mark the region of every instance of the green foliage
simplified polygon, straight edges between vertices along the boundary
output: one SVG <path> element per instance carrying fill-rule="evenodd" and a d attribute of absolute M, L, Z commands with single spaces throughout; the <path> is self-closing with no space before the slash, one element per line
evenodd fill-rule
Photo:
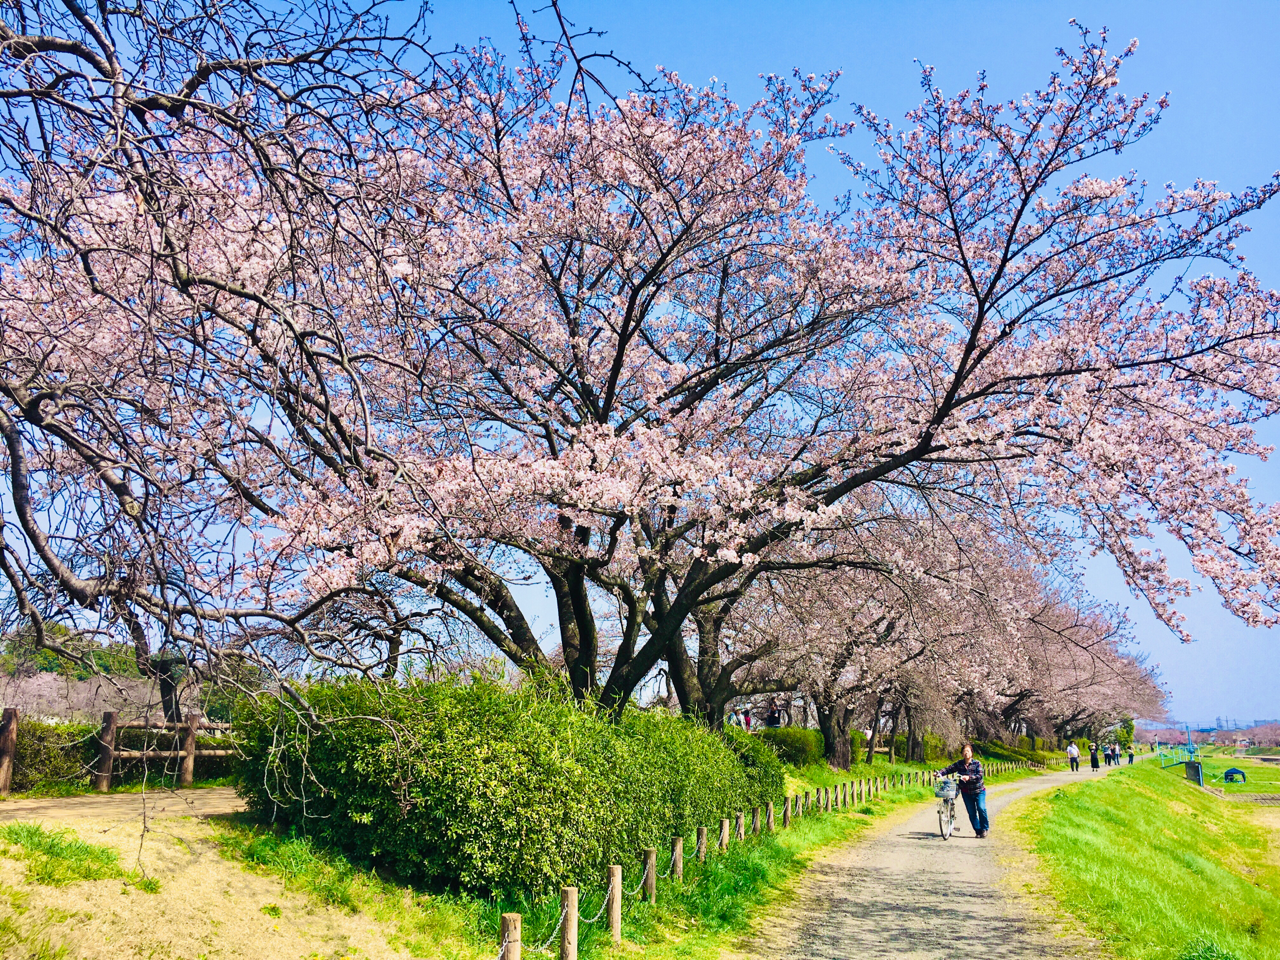
<path fill-rule="evenodd" d="M 631 897 L 623 898 L 623 953 L 612 945 L 605 924 L 579 924 L 579 956 L 586 960 L 635 955 L 655 960 L 711 960 L 721 955 L 726 935 L 744 932 L 760 904 L 789 877 L 804 867 L 810 854 L 828 844 L 846 841 L 880 817 L 900 807 L 932 796 L 930 787 L 910 787 L 885 793 L 864 807 L 860 815 L 849 812 L 807 816 L 794 821 L 790 829 L 731 843 L 727 853 L 713 852 L 705 863 L 687 860 L 683 883 L 660 876 L 656 908 Z M 557 897 L 532 898 L 515 891 L 496 898 L 482 898 L 462 892 L 428 892 L 403 887 L 307 837 L 232 821 L 220 823 L 219 845 L 224 855 L 245 862 L 251 869 L 280 876 L 288 887 L 321 902 L 374 916 L 396 926 L 395 943 L 414 956 L 449 957 L 459 960 L 492 960 L 501 913 L 521 912 L 525 944 L 546 941 L 555 929 L 560 915 Z M 581 887 L 579 913 L 593 916 L 602 904 L 604 889 L 596 876 Z M 635 857 L 624 858 L 624 884 L 630 889 L 639 883 L 640 873 Z M 667 850 L 659 848 L 659 874 L 667 873 Z"/>
<path fill-rule="evenodd" d="M 1017 822 L 1030 838 L 1049 874 L 1056 899 L 1119 956 L 1134 958 L 1280 960 L 1280 866 L 1276 859 L 1275 834 L 1253 821 L 1250 806 L 1226 802 L 1190 784 L 1178 773 L 1148 762 L 1124 767 L 1104 778 L 1091 779 L 1026 802 Z"/>
<path fill-rule="evenodd" d="M 750 783 L 750 793 L 754 796 L 770 799 L 782 796 L 785 789 L 786 771 L 775 751 L 757 735 L 753 735 L 735 727 L 725 727 L 724 735 L 730 747 L 737 755 Z"/>
<path fill-rule="evenodd" d="M 1113 732 L 1116 741 L 1122 749 L 1127 751 L 1133 743 L 1135 728 L 1134 720 L 1129 717 L 1125 717 Z"/>
<path fill-rule="evenodd" d="M 511 891 L 542 893 L 566 882 L 593 882 L 608 863 L 629 863 L 641 847 L 659 845 L 732 813 L 781 798 L 781 769 L 753 745 L 722 738 L 685 719 L 629 709 L 617 724 L 569 700 L 561 689 L 540 689 L 529 683 L 517 692 L 478 677 L 474 682 L 416 683 L 401 687 L 354 681 L 313 685 L 305 692 L 319 723 L 291 711 L 274 698 L 243 706 L 235 717 L 245 756 L 241 767 L 242 791 L 254 812 L 412 882 L 492 893 Z"/>
<path fill-rule="evenodd" d="M 88 791 L 98 751 L 98 725 L 81 723 L 51 723 L 20 717 L 13 777 L 13 791 L 46 795 L 68 795 Z M 118 760 L 113 764 L 113 785 L 125 787 L 145 782 L 156 787 L 176 784 L 177 760 Z M 121 750 L 170 749 L 181 734 L 151 730 L 121 729 L 117 731 L 116 747 Z M 225 777 L 232 771 L 230 758 L 197 758 L 196 775 L 203 780 Z M 197 737 L 197 747 L 226 747 L 226 741 L 214 738 Z"/>
<path fill-rule="evenodd" d="M 52 624 L 47 627 L 48 634 L 56 641 L 89 661 L 82 663 L 62 658 L 51 650 L 37 647 L 33 633 L 28 628 L 5 636 L 0 641 L 0 672 L 9 675 L 25 672 L 57 673 L 73 680 L 84 680 L 99 675 L 134 677 L 140 676 L 132 646 L 124 643 L 111 643 L 104 646 L 81 638 L 74 638 L 63 625 Z"/>
<path fill-rule="evenodd" d="M 18 851 L 9 850 L 5 854 L 27 860 L 27 876 L 29 881 L 49 885 L 62 885 L 72 881 L 109 879 L 125 876 L 118 862 L 118 853 L 113 849 L 86 843 L 67 830 L 47 831 L 39 824 L 13 822 L 0 825 L 0 840 L 17 847 Z"/>
<path fill-rule="evenodd" d="M 860 762 L 865 760 L 867 745 L 867 737 L 859 730 L 855 730 L 851 732 L 851 751 L 852 757 L 855 762 Z"/>
<path fill-rule="evenodd" d="M 973 741 L 974 750 L 981 758 L 1000 761 L 1023 762 L 1033 762 L 1039 764 L 1047 764 L 1052 760 L 1052 756 L 1044 751 L 1026 750 L 1010 746 L 999 741 Z"/>
<path fill-rule="evenodd" d="M 822 761 L 824 757 L 824 742 L 820 732 L 812 728 L 793 727 L 765 728 L 757 735 L 766 743 L 770 745 L 782 762 L 797 767 L 805 767 Z"/>

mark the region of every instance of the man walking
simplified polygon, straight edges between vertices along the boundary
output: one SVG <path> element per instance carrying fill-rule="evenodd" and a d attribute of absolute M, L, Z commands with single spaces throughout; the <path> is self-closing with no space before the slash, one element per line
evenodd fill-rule
<path fill-rule="evenodd" d="M 1080 752 L 1076 743 L 1072 740 L 1067 747 L 1067 753 L 1070 764 L 1070 768 L 1072 772 L 1078 772 L 1079 768 L 1079 762 Z"/>

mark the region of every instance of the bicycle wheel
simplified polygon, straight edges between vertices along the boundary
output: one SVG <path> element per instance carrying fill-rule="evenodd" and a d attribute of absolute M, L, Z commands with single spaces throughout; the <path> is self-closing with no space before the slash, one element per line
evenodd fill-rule
<path fill-rule="evenodd" d="M 954 810 L 954 801 L 944 800 L 940 802 L 938 811 L 940 832 L 944 840 L 948 840 L 953 831 L 955 815 Z"/>

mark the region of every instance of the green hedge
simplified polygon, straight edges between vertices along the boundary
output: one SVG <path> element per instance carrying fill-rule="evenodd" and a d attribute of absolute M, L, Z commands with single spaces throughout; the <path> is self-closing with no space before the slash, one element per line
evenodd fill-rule
<path fill-rule="evenodd" d="M 778 728 L 763 728 L 758 735 L 762 741 L 771 747 L 782 762 L 797 767 L 803 767 L 822 762 L 824 758 L 824 742 L 821 732 L 814 729 L 798 727 L 782 727 Z"/>
<path fill-rule="evenodd" d="M 517 692 L 478 678 L 474 682 L 418 683 L 399 688 L 356 681 L 312 685 L 304 692 L 314 719 L 270 697 L 243 705 L 234 720 L 245 751 L 239 770 L 242 794 L 259 816 L 333 846 L 356 860 L 388 870 L 407 881 L 495 894 L 544 894 L 564 883 L 597 882 L 607 863 L 633 863 L 639 850 L 717 823 L 720 818 L 782 797 L 782 769 L 769 751 L 736 734 L 723 738 L 692 722 L 664 714 L 630 710 L 616 723 L 568 700 L 561 689 L 541 690 L 529 683 Z"/>
<path fill-rule="evenodd" d="M 1028 749 L 1022 749 L 1004 744 L 999 741 L 974 741 L 973 746 L 976 753 L 984 757 L 1002 761 L 1021 762 L 1033 762 L 1039 764 L 1046 765 L 1053 759 L 1051 755 L 1042 751 L 1035 751 Z"/>
<path fill-rule="evenodd" d="M 98 725 L 81 723 L 52 723 L 20 717 L 12 785 L 14 792 L 57 793 L 72 793 L 89 789 L 98 750 Z M 121 786 L 147 782 L 158 786 L 175 782 L 176 761 L 116 760 L 113 765 L 113 785 Z M 170 748 L 173 742 L 173 734 L 131 729 L 117 730 L 116 748 L 132 750 Z M 228 776 L 233 768 L 230 758 L 196 758 L 196 776 L 203 780 Z M 197 741 L 200 747 L 226 747 L 228 741 L 202 737 Z"/>

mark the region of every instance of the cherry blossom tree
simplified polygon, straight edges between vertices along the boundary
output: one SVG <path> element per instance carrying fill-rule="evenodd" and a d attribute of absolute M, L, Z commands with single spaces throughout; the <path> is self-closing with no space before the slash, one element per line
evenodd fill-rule
<path fill-rule="evenodd" d="M 318 27 L 268 20 L 278 43 L 219 53 L 210 27 L 172 44 L 177 65 L 210 62 L 190 75 L 147 57 L 43 104 L 65 123 L 44 153 L 13 139 L 25 165 L 6 187 L 0 344 L 0 416 L 8 490 L 3 568 L 24 618 L 67 622 L 94 611 L 145 648 L 154 637 L 191 659 L 235 655 L 271 664 L 281 679 L 310 668 L 391 674 L 460 624 L 526 671 L 552 664 L 513 582 L 546 581 L 557 605 L 559 657 L 577 694 L 618 710 L 663 663 L 695 713 L 753 663 L 720 663 L 724 627 L 759 586 L 805 571 L 872 573 L 900 566 L 849 534 L 889 514 L 979 515 L 996 528 L 1054 530 L 1070 516 L 1175 630 L 1181 584 L 1142 543 L 1157 528 L 1178 537 L 1233 611 L 1256 625 L 1275 622 L 1276 514 L 1233 475 L 1233 458 L 1265 456 L 1252 427 L 1276 409 L 1277 296 L 1263 290 L 1232 252 L 1242 217 L 1273 196 L 1277 183 L 1232 196 L 1207 183 L 1155 196 L 1133 175 L 1102 181 L 1089 169 L 1148 135 L 1163 108 L 1114 91 L 1124 60 L 1087 35 L 1044 90 L 1008 104 L 987 103 L 984 88 L 946 98 L 925 74 L 927 100 L 901 133 L 865 109 L 858 115 L 880 144 L 882 170 L 855 168 L 868 194 L 845 210 L 823 211 L 808 197 L 804 149 L 848 131 L 830 118 L 832 77 L 768 78 L 764 99 L 742 108 L 722 90 L 690 88 L 673 72 L 622 96 L 588 97 L 590 66 L 568 35 L 543 52 L 530 33 L 515 64 L 484 47 L 415 71 L 362 31 L 369 19 L 322 6 Z M 8 40 L 3 49 L 38 72 L 23 89 L 30 102 L 72 53 Z M 167 13 L 134 24 L 160 50 L 169 43 Z M 88 35 L 119 13 L 67 20 Z M 1194 260 L 1222 266 L 1226 279 L 1187 274 Z M 77 127 L 81 99 L 101 120 Z"/>

